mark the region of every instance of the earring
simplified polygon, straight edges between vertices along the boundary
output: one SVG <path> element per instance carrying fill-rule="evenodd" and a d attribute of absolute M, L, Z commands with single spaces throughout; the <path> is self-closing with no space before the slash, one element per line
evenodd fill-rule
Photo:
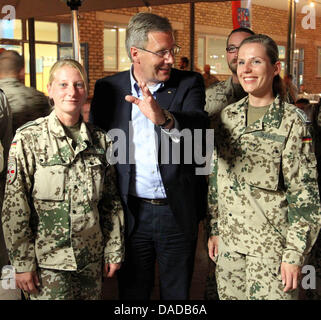
<path fill-rule="evenodd" d="M 53 99 L 49 97 L 48 100 L 49 106 L 54 107 L 54 100 Z"/>

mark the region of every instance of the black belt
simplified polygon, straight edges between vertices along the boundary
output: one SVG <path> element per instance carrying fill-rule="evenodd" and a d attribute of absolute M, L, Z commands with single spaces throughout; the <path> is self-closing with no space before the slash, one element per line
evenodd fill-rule
<path fill-rule="evenodd" d="M 141 201 L 154 205 L 162 206 L 163 205 L 167 205 L 168 203 L 168 202 L 167 198 L 159 199 L 153 199 L 141 198 L 133 196 L 136 200 Z"/>

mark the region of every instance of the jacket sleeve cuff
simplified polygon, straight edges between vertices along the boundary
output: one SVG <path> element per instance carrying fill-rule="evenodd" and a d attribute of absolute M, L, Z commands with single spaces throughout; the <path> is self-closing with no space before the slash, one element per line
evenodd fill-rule
<path fill-rule="evenodd" d="M 305 256 L 299 253 L 292 250 L 285 250 L 282 257 L 282 262 L 284 262 L 290 264 L 294 264 L 301 267 L 302 266 L 304 265 L 304 262 L 306 258 Z"/>
<path fill-rule="evenodd" d="M 107 252 L 105 252 L 104 256 L 104 260 L 106 264 L 115 263 L 120 263 L 124 261 L 124 252 L 122 251 L 118 251 L 114 252 L 105 253 Z"/>
<path fill-rule="evenodd" d="M 37 266 L 36 263 L 32 262 L 24 262 L 26 261 L 20 262 L 16 261 L 11 265 L 15 268 L 15 272 L 18 273 L 30 272 L 35 271 L 37 270 Z"/>
<path fill-rule="evenodd" d="M 215 223 L 210 227 L 209 234 L 210 238 L 212 236 L 219 236 L 218 224 L 217 222 Z"/>

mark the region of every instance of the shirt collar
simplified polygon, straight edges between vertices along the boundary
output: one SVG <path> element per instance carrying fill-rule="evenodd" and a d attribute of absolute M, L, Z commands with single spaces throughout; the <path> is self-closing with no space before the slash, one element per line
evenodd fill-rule
<path fill-rule="evenodd" d="M 130 69 L 130 75 L 131 89 L 132 95 L 139 97 L 141 95 L 141 91 L 139 87 L 137 82 L 134 77 L 133 74 L 134 65 L 132 64 L 131 68 Z M 148 86 L 149 89 L 152 94 L 152 95 L 164 86 L 164 82 L 160 82 L 153 86 Z"/>

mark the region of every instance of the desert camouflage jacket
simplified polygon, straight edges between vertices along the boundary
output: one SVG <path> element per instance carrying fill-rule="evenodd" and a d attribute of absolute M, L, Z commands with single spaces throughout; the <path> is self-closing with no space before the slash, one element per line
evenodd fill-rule
<path fill-rule="evenodd" d="M 292 105 L 285 103 L 281 103 L 277 97 L 263 117 L 247 127 L 246 122 L 246 111 L 248 104 L 248 96 L 238 102 L 227 107 L 223 110 L 215 132 L 216 152 L 214 152 L 214 168 L 209 180 L 209 222 L 211 235 L 218 235 L 231 250 L 246 254 L 264 258 L 275 258 L 291 264 L 302 265 L 306 256 L 312 248 L 320 228 L 320 211 L 319 194 L 317 182 L 316 161 L 309 127 L 304 113 Z"/>
<path fill-rule="evenodd" d="M 124 257 L 124 219 L 120 199 L 116 191 L 114 167 L 110 166 L 106 160 L 106 151 L 111 143 L 106 133 L 90 124 L 82 122 L 80 128 L 80 133 L 75 151 L 72 147 L 72 140 L 66 136 L 63 127 L 53 111 L 48 117 L 38 119 L 18 129 L 11 146 L 9 156 L 7 182 L 2 215 L 3 229 L 10 260 L 17 272 L 35 271 L 37 265 L 44 268 L 63 270 L 81 270 L 90 263 L 104 258 L 106 263 L 120 263 Z"/>
<path fill-rule="evenodd" d="M 0 172 L 6 167 L 5 165 L 5 161 L 7 157 L 9 150 L 12 138 L 12 115 L 11 110 L 9 106 L 8 101 L 2 90 L 0 88 L 0 133 L 1 155 L 1 165 L 2 169 Z M 0 183 L 2 183 L 2 180 L 0 180 Z M 1 206 L 1 202 L 0 200 L 0 204 Z M 1 195 L 0 198 L 1 200 Z"/>
<path fill-rule="evenodd" d="M 247 95 L 242 88 L 240 84 L 232 84 L 232 76 L 230 78 L 224 81 L 219 82 L 212 85 L 206 89 L 206 100 L 205 111 L 208 112 L 209 117 L 211 118 L 217 114 L 225 107 L 233 103 L 238 101 Z"/>

